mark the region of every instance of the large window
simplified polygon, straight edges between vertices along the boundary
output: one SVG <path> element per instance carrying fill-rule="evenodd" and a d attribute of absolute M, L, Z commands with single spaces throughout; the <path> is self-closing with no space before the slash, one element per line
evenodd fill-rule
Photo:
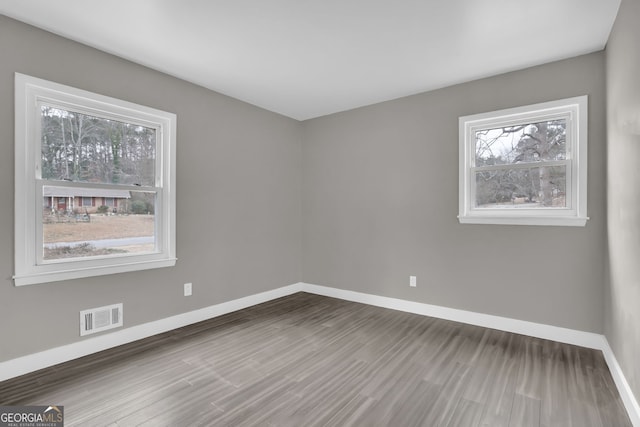
<path fill-rule="evenodd" d="M 16 73 L 15 184 L 15 285 L 23 285 L 175 265 L 175 149 L 176 115 Z"/>
<path fill-rule="evenodd" d="M 486 113 L 467 116 L 459 118 L 460 134 L 460 181 L 459 222 L 464 223 L 585 226 L 586 221 L 587 189 L 587 96 Z"/>

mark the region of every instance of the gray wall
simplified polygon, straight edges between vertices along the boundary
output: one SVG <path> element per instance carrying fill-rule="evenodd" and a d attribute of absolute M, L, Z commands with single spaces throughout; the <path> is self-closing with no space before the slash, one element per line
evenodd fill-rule
<path fill-rule="evenodd" d="M 608 174 L 608 209 L 609 285 L 606 291 L 605 332 L 612 348 L 637 399 L 640 398 L 640 110 L 640 52 L 638 48 L 640 37 L 640 2 L 633 0 L 623 0 L 606 51 L 607 74 Z"/>
<path fill-rule="evenodd" d="M 303 278 L 305 282 L 600 333 L 603 328 L 603 292 L 605 247 L 605 71 L 604 52 L 579 57 L 303 122 Z M 588 214 L 591 218 L 585 227 L 462 225 L 458 223 L 458 116 L 575 96 L 589 94 L 589 172 Z M 418 275 L 418 288 L 408 287 L 409 275 Z"/>
<path fill-rule="evenodd" d="M 3 151 L 0 161 L 0 248 L 0 361 L 6 360 L 79 340 L 78 311 L 84 309 L 123 301 L 125 326 L 132 326 L 301 281 L 300 234 L 301 126 L 299 122 L 260 109 L 4 17 L 0 16 L 0 141 Z M 10 279 L 13 273 L 14 93 L 14 72 L 19 72 L 176 113 L 178 118 L 177 159 L 177 265 L 171 268 L 15 288 Z M 194 282 L 194 296 L 186 298 L 181 295 L 184 282 Z"/>

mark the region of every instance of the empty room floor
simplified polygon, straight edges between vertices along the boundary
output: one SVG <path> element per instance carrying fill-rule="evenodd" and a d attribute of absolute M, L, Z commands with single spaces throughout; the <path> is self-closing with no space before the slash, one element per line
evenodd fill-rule
<path fill-rule="evenodd" d="M 571 345 L 305 293 L 299 293 L 0 383 L 0 405 L 64 405 L 65 426 L 194 426 L 198 425 L 229 426 L 541 426 L 632 426 L 601 352 Z"/>

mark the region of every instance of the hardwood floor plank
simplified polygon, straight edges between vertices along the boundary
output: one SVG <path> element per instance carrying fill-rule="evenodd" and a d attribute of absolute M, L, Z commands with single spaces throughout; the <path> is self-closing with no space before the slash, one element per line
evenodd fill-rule
<path fill-rule="evenodd" d="M 473 363 L 474 368 L 470 381 L 463 394 L 463 398 L 469 400 L 480 403 L 485 404 L 490 396 L 495 383 L 500 378 L 500 374 L 504 366 L 500 363 L 503 358 L 502 350 L 491 343 L 490 336 L 499 332 L 487 329 L 483 342 L 477 346 L 477 355 Z"/>
<path fill-rule="evenodd" d="M 460 400 L 447 426 L 450 427 L 464 426 L 473 427 L 479 426 L 483 412 L 483 404 L 465 399 L 460 399 Z"/>
<path fill-rule="evenodd" d="M 631 425 L 601 352 L 515 334 L 303 293 L 299 293 L 0 383 L 0 405 L 64 404 L 67 426 L 212 426 L 460 426 L 604 426 L 626 427 Z"/>
<path fill-rule="evenodd" d="M 513 405 L 509 421 L 509 427 L 540 427 L 540 413 L 541 403 L 540 399 L 517 393 L 514 397 Z"/>
<path fill-rule="evenodd" d="M 549 353 L 542 360 L 543 364 L 542 371 L 544 374 L 539 376 L 544 382 L 545 389 L 543 399 L 543 404 L 541 408 L 541 426 L 573 426 L 569 408 L 569 386 L 568 363 L 569 346 L 563 346 L 558 343 L 546 342 L 551 349 Z"/>
<path fill-rule="evenodd" d="M 521 346 L 521 341 L 526 338 L 524 336 L 501 332 L 497 335 L 493 335 L 497 338 L 487 344 L 496 351 L 491 354 L 493 367 L 491 371 L 494 378 L 491 388 L 486 391 L 488 395 L 485 402 L 485 407 L 482 420 L 480 425 L 484 426 L 499 427 L 505 427 L 509 425 L 510 418 L 516 391 L 516 383 L 519 370 L 520 362 L 517 356 L 518 350 Z"/>
<path fill-rule="evenodd" d="M 428 415 L 426 422 L 427 425 L 434 425 L 445 426 L 449 424 L 456 414 L 455 412 L 465 387 L 470 378 L 471 366 L 455 362 L 454 366 L 450 373 L 449 377 L 441 389 L 440 395 L 437 398 L 432 409 Z"/>
<path fill-rule="evenodd" d="M 317 422 L 307 424 L 308 425 L 331 426 L 337 426 L 354 425 L 360 417 L 370 409 L 374 403 L 374 400 L 368 397 L 361 395 L 355 395 L 354 397 L 343 405 L 334 413 L 329 413 L 320 418 Z M 300 419 L 300 426 L 308 423 L 308 420 Z"/>
<path fill-rule="evenodd" d="M 522 340 L 520 352 L 520 368 L 518 373 L 518 377 L 516 385 L 516 393 L 539 401 L 542 397 L 542 392 L 543 377 L 541 376 L 543 364 L 543 352 L 542 343 L 538 340 Z"/>
<path fill-rule="evenodd" d="M 605 365 L 601 363 L 596 363 L 596 367 L 588 378 L 590 385 L 590 390 L 593 396 L 594 406 L 598 413 L 601 422 L 603 426 L 627 425 L 627 415 L 624 410 L 623 405 L 610 373 Z"/>

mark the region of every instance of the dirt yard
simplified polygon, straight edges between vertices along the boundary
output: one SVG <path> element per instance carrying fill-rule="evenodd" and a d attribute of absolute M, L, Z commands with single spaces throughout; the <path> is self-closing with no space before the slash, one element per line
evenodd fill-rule
<path fill-rule="evenodd" d="M 79 242 L 96 240 L 151 236 L 154 235 L 154 215 L 111 215 L 94 214 L 90 216 L 90 222 L 79 222 L 47 223 L 43 224 L 44 243 L 69 242 Z"/>

